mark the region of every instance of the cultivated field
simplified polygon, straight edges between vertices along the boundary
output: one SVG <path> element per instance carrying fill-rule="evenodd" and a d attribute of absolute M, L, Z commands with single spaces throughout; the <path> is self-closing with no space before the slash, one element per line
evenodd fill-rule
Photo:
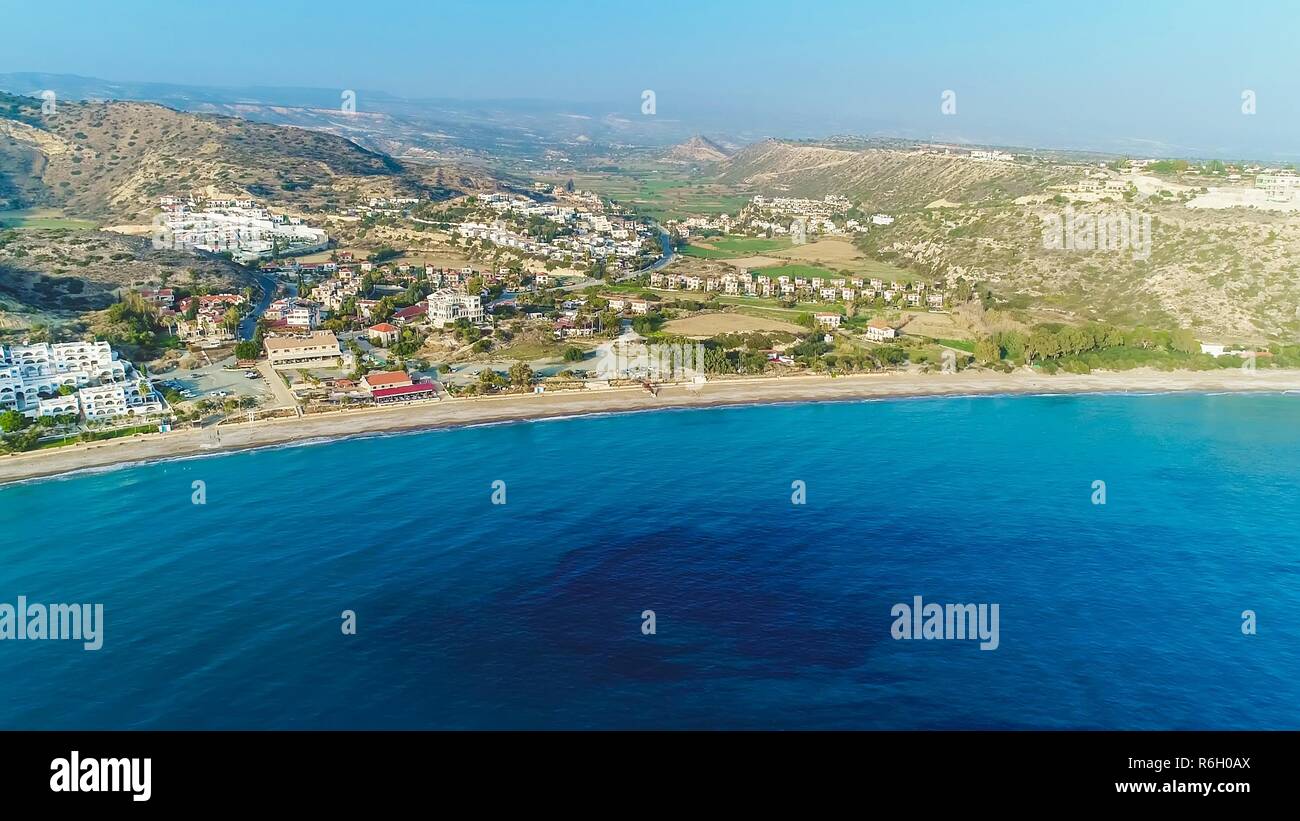
<path fill-rule="evenodd" d="M 663 330 L 668 333 L 692 337 L 706 338 L 725 333 L 743 333 L 755 331 L 786 331 L 801 334 L 807 330 L 792 323 L 769 318 L 735 313 L 704 313 L 698 315 L 670 321 L 664 325 Z"/>

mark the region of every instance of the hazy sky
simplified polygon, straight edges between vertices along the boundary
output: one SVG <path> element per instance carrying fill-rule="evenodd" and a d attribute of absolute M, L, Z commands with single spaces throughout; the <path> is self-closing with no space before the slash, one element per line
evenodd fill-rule
<path fill-rule="evenodd" d="M 342 2 L 283 0 L 276 2 L 19 2 L 0 0 L 5 31 L 0 70 L 70 73 L 107 79 L 201 84 L 376 89 L 411 97 L 532 98 L 601 103 L 639 117 L 643 89 L 656 91 L 657 115 L 698 123 L 705 129 L 793 136 L 880 132 L 982 142 L 1233 157 L 1300 158 L 1300 10 L 1294 2 L 984 2 L 875 2 L 652 0 L 648 2 Z M 956 115 L 941 114 L 941 94 L 956 92 Z M 1254 91 L 1257 114 L 1242 114 L 1244 90 Z"/>

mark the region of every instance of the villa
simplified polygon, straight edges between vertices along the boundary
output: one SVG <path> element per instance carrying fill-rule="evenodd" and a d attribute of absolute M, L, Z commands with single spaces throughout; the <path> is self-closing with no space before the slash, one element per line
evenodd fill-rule
<path fill-rule="evenodd" d="M 896 339 L 898 336 L 897 330 L 882 320 L 877 319 L 873 319 L 868 326 L 866 334 L 868 339 L 875 342 L 882 342 L 888 340 Z"/>
<path fill-rule="evenodd" d="M 398 340 L 400 335 L 400 329 L 393 325 L 385 322 L 374 325 L 367 330 L 368 337 L 371 342 L 382 347 L 386 347 L 392 344 Z"/>

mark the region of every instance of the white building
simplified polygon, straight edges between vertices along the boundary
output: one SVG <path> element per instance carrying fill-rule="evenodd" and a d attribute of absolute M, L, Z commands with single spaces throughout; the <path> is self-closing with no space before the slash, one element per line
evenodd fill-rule
<path fill-rule="evenodd" d="M 82 410 L 87 420 L 98 421 L 123 416 L 143 416 L 164 411 L 164 406 L 151 389 L 143 388 L 138 382 L 128 381 L 115 384 L 83 388 L 78 393 Z"/>
<path fill-rule="evenodd" d="M 128 365 L 119 361 L 107 342 L 76 342 L 70 343 L 0 346 L 0 410 L 15 409 L 33 416 L 39 411 L 39 398 L 57 395 L 61 386 L 79 388 L 104 382 L 121 381 L 127 379 Z"/>
<path fill-rule="evenodd" d="M 165 406 L 151 388 L 140 383 L 129 363 L 119 360 L 109 344 L 103 341 L 4 346 L 0 346 L 0 410 L 16 410 L 30 417 L 65 415 L 86 411 L 88 419 L 103 419 L 120 413 L 133 415 L 163 411 Z M 115 399 L 106 402 L 102 397 L 110 395 Z M 68 395 L 60 395 L 61 388 Z"/>
<path fill-rule="evenodd" d="M 464 318 L 472 324 L 484 322 L 484 311 L 480 295 L 474 294 L 467 294 L 449 289 L 441 289 L 430 294 L 426 300 L 428 321 L 435 327 L 444 327 Z"/>

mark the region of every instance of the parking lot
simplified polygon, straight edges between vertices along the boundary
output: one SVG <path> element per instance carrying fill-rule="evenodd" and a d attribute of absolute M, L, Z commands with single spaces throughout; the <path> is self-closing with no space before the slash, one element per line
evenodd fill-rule
<path fill-rule="evenodd" d="M 237 398 L 249 396 L 262 400 L 272 394 L 263 376 L 254 368 L 249 372 L 258 373 L 257 378 L 246 378 L 244 369 L 225 369 L 226 365 L 235 365 L 235 359 L 231 357 L 194 370 L 175 369 L 156 378 L 155 383 L 165 387 L 174 387 L 184 395 L 187 400 Z"/>

